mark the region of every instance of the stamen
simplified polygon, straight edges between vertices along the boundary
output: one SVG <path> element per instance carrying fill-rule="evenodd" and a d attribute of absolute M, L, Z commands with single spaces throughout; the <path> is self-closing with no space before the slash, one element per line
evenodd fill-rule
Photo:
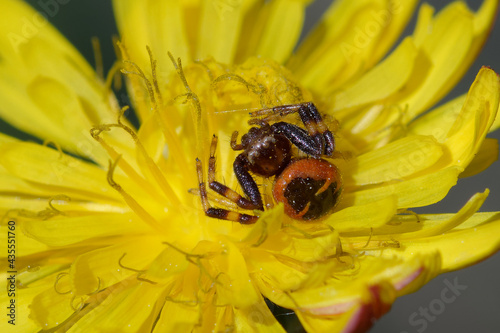
<path fill-rule="evenodd" d="M 221 284 L 216 278 L 212 277 L 206 269 L 201 262 L 202 259 L 207 259 L 208 255 L 199 255 L 191 254 L 180 249 L 172 244 L 168 242 L 162 242 L 165 244 L 169 246 L 186 257 L 186 260 L 198 267 L 200 271 L 200 275 L 198 281 L 199 286 L 201 287 L 201 281 L 202 273 L 206 274 L 209 279 L 214 283 L 219 285 Z"/>
<path fill-rule="evenodd" d="M 63 195 L 56 195 L 48 199 L 48 205 L 49 207 L 37 212 L 32 211 L 23 209 L 12 209 L 7 211 L 4 215 L 1 221 L 3 222 L 6 217 L 11 216 L 10 213 L 17 213 L 16 216 L 20 216 L 35 219 L 47 220 L 48 219 L 58 215 L 65 215 L 65 213 L 55 208 L 52 204 L 52 200 L 62 200 L 71 201 L 70 197 Z"/>
<path fill-rule="evenodd" d="M 153 83 L 155 90 L 157 97 L 158 95 L 159 105 L 162 106 L 163 104 L 163 100 L 158 84 L 156 72 L 156 66 L 157 62 L 158 61 L 154 60 L 152 52 L 149 46 L 146 46 L 149 55 L 151 67 Z"/>
<path fill-rule="evenodd" d="M 134 131 L 129 127 L 125 125 L 120 121 L 123 114 L 128 108 L 128 106 L 124 106 L 118 114 L 117 124 L 104 124 L 91 130 L 91 136 L 104 146 L 109 148 L 109 152 L 112 157 L 119 156 L 114 149 L 105 144 L 103 139 L 98 136 L 103 130 L 108 130 L 113 127 L 117 127 L 126 131 L 132 138 L 142 156 L 144 157 L 148 168 L 151 172 L 157 183 L 165 194 L 167 199 L 174 205 L 181 205 L 180 201 L 161 171 L 153 160 L 149 155 Z M 135 176 L 136 181 L 138 180 L 140 185 L 149 184 L 145 180 L 134 171 L 132 167 L 127 164 L 126 169 L 121 169 L 128 173 L 127 174 Z M 116 157 L 118 162 L 119 157 Z"/>
<path fill-rule="evenodd" d="M 114 35 L 112 37 L 112 43 L 117 60 L 117 63 L 119 63 L 120 70 L 121 69 L 123 61 L 122 60 L 122 52 L 120 48 L 120 42 L 118 36 Z M 121 72 L 115 70 L 114 75 L 114 89 L 117 91 L 121 89 L 122 85 L 122 79 Z M 125 53 L 127 56 L 128 58 L 128 54 Z"/>
<path fill-rule="evenodd" d="M 121 194 L 125 201 L 132 210 L 144 221 L 158 231 L 162 232 L 164 231 L 162 227 L 142 206 L 137 203 L 137 201 L 125 191 L 124 191 L 122 187 L 113 180 L 113 173 L 116 166 L 121 156 L 113 162 L 109 160 L 109 167 L 107 176 L 107 180 L 111 187 L 112 187 Z"/>
<path fill-rule="evenodd" d="M 57 289 L 57 285 L 62 277 L 67 276 L 69 276 L 69 273 L 65 272 L 63 272 L 58 274 L 54 283 L 54 291 L 59 294 L 62 295 L 68 294 L 71 293 L 72 290 L 70 289 L 69 291 L 63 292 L 62 292 Z"/>
<path fill-rule="evenodd" d="M 132 66 L 136 71 L 128 71 L 122 68 L 121 72 L 129 75 L 136 98 L 137 99 L 143 98 L 143 90 L 138 88 L 139 85 L 135 78 L 136 76 L 143 80 L 146 86 L 152 106 L 153 113 L 157 118 L 162 130 L 165 140 L 172 152 L 173 158 L 177 165 L 188 165 L 182 146 L 177 135 L 171 131 L 171 129 L 164 124 L 169 124 L 169 120 L 165 118 L 164 112 L 160 112 L 159 107 L 163 105 L 161 92 L 158 86 L 156 71 L 156 62 L 149 47 L 147 47 L 150 58 L 153 80 L 153 86 L 151 83 L 137 64 L 129 60 L 129 56 L 126 49 L 123 44 L 117 41 L 116 45 L 120 49 L 123 60 L 123 62 Z M 181 168 L 181 171 L 185 179 L 189 179 L 189 174 L 187 168 Z M 161 104 L 159 106 L 156 101 L 155 91 Z M 139 113 L 139 116 L 143 118 L 145 117 Z"/>
<path fill-rule="evenodd" d="M 154 194 L 153 197 L 158 198 L 163 197 L 157 191 L 151 184 L 135 171 L 135 169 L 124 159 L 120 159 L 120 167 L 129 177 L 133 181 L 146 189 L 148 193 Z M 91 129 L 90 133 L 92 137 L 102 145 L 106 150 L 112 159 L 116 160 L 120 155 L 99 136 L 102 131 L 109 131 L 110 127 L 106 125 L 100 125 L 99 127 L 95 127 Z"/>
<path fill-rule="evenodd" d="M 49 199 L 49 203 L 48 201 L 49 208 L 61 215 L 65 215 L 65 213 L 57 209 L 52 205 L 52 201 L 56 200 L 71 201 L 71 199 L 69 196 L 65 195 L 57 195 L 50 198 Z"/>
<path fill-rule="evenodd" d="M 420 216 L 415 212 L 408 209 L 402 209 L 398 211 L 398 216 L 399 214 L 406 215 L 411 215 L 415 217 L 416 218 L 416 222 L 419 223 L 421 222 Z"/>
<path fill-rule="evenodd" d="M 156 164 L 148 154 L 138 139 L 134 131 L 121 123 L 121 118 L 126 109 L 127 108 L 123 108 L 118 117 L 118 125 L 107 125 L 111 127 L 120 127 L 129 133 L 132 137 L 144 158 L 145 156 L 146 163 L 153 176 L 163 191 L 172 202 L 171 203 L 175 205 L 179 205 L 181 204 L 179 199 L 164 177 L 161 171 Z M 159 114 L 159 106 L 156 100 L 155 93 L 152 85 L 138 65 L 133 62 L 128 60 L 124 60 L 124 63 L 131 65 L 135 70 L 135 72 L 122 69 L 122 73 L 127 74 L 136 75 L 143 79 L 147 89 L 153 108 L 154 114 Z M 151 64 L 153 72 L 153 81 L 158 94 L 159 90 L 156 79 L 156 62 L 153 60 L 151 52 L 150 54 Z M 121 51 L 126 55 L 125 50 Z M 120 48 L 123 45 L 119 44 Z M 150 52 L 149 47 L 147 52 Z M 161 95 L 158 96 L 161 100 Z M 180 58 L 179 63 L 180 65 Z"/>
<path fill-rule="evenodd" d="M 157 282 L 144 278 L 142 278 L 142 274 L 143 275 L 147 274 L 144 272 L 140 272 L 142 273 L 137 274 L 136 279 L 139 281 L 145 282 L 154 285 L 158 284 Z"/>
<path fill-rule="evenodd" d="M 95 308 L 101 304 L 109 297 L 113 297 L 113 294 L 117 294 L 123 291 L 132 282 L 128 279 L 107 288 L 102 291 L 87 298 L 86 302 L 84 307 L 79 310 L 75 312 L 75 314 L 68 318 L 68 320 L 59 327 L 57 327 L 58 331 L 65 332 L 67 331 L 81 319 L 85 316 Z"/>
<path fill-rule="evenodd" d="M 305 238 L 310 239 L 314 238 L 314 236 L 309 233 L 308 233 L 300 228 L 299 228 L 292 224 L 287 224 L 282 227 L 284 228 L 289 228 L 303 235 Z"/>
<path fill-rule="evenodd" d="M 214 80 L 213 79 L 212 85 L 213 89 L 219 82 L 226 81 L 239 82 L 246 86 L 247 89 L 253 93 L 254 93 L 259 96 L 263 95 L 263 94 L 267 93 L 267 89 L 262 85 L 258 84 L 258 85 L 250 83 L 237 74 L 231 73 L 227 73 L 221 75 Z"/>
<path fill-rule="evenodd" d="M 207 64 L 203 61 L 199 60 L 195 60 L 194 63 L 199 65 L 203 67 L 204 67 L 205 70 L 210 80 L 210 81 L 214 81 L 215 78 L 211 70 Z"/>
<path fill-rule="evenodd" d="M 261 221 L 260 223 L 262 227 L 262 232 L 259 238 L 255 244 L 252 244 L 252 247 L 257 247 L 264 243 L 267 240 L 268 236 L 268 223 L 265 221 Z"/>
<path fill-rule="evenodd" d="M 137 279 L 137 280 L 149 283 L 154 285 L 158 283 L 156 282 L 155 282 L 151 280 L 143 278 L 142 279 L 142 275 L 145 275 L 147 271 L 145 270 L 139 270 L 132 268 L 126 266 L 121 263 L 122 259 L 128 254 L 126 253 L 124 253 L 120 258 L 118 262 L 119 266 L 124 269 L 127 270 L 129 270 L 138 273 L 136 277 Z"/>
<path fill-rule="evenodd" d="M 370 234 L 368 239 L 366 243 L 362 248 L 366 248 L 370 242 L 372 238 L 373 234 L 373 229 L 374 228 L 370 227 Z"/>
<path fill-rule="evenodd" d="M 195 300 L 177 300 L 169 296 L 166 296 L 165 299 L 166 301 L 178 304 L 182 304 L 187 306 L 191 306 L 194 307 L 199 305 L 200 303 L 200 301 L 199 300 L 193 301 Z"/>
<path fill-rule="evenodd" d="M 130 87 L 132 91 L 131 95 L 134 96 L 134 99 L 137 103 L 138 109 L 137 107 L 136 112 L 140 120 L 143 121 L 147 118 L 152 110 L 156 110 L 157 108 L 154 98 L 152 100 L 151 97 L 152 90 L 148 89 L 148 85 L 149 81 L 145 78 L 144 73 L 142 77 L 140 71 L 134 72 L 130 72 L 123 68 L 120 72 L 123 74 L 130 74 L 128 76 Z M 119 50 L 117 53 L 119 54 L 118 59 L 122 59 L 122 64 L 129 64 L 133 67 L 139 67 L 131 61 L 129 55 L 125 46 L 118 40 L 115 45 Z M 148 98 L 148 93 L 151 104 L 152 102 L 152 107 L 146 102 Z M 144 86 L 143 80 L 146 79 L 145 83 L 147 92 L 144 91 Z M 143 108 L 139 107 L 144 105 L 148 107 Z"/>
<path fill-rule="evenodd" d="M 308 311 L 303 309 L 298 303 L 292 296 L 289 290 L 283 290 L 283 293 L 288 296 L 290 300 L 291 300 L 295 307 L 295 309 L 292 309 L 296 312 L 299 311 L 302 313 L 311 313 Z"/>
<path fill-rule="evenodd" d="M 75 294 L 70 301 L 70 306 L 73 310 L 76 313 L 82 310 L 85 305 L 85 300 L 83 296 L 80 296 L 80 301 L 77 305 L 77 306 L 74 305 L 74 301 L 75 301 L 77 296 Z"/>
<path fill-rule="evenodd" d="M 352 245 L 353 248 L 357 248 L 367 250 L 376 250 L 386 248 L 400 248 L 401 245 L 399 241 L 391 237 L 389 239 L 385 239 L 381 238 L 383 236 L 373 236 L 368 242 L 364 241 L 361 245 L 360 241 L 356 240 L 362 237 L 351 238 L 348 242 Z"/>
<path fill-rule="evenodd" d="M 168 56 L 170 57 L 171 61 L 179 76 L 187 92 L 185 96 L 191 101 L 193 108 L 192 116 L 195 124 L 195 129 L 197 146 L 196 151 L 198 156 L 202 156 L 203 150 L 203 138 L 201 116 L 202 118 L 202 112 L 201 107 L 198 96 L 192 91 L 187 81 L 183 71 L 181 59 L 179 57 L 176 62 L 173 56 L 169 51 Z"/>
<path fill-rule="evenodd" d="M 97 285 L 96 290 L 89 294 L 89 295 L 93 295 L 97 294 L 100 290 L 101 286 L 101 278 L 99 277 L 97 277 L 98 281 L 98 287 Z"/>
<path fill-rule="evenodd" d="M 336 252 L 334 256 L 332 256 L 332 257 L 337 259 L 340 263 L 345 264 L 346 262 L 341 259 L 344 256 L 350 256 L 350 254 L 346 252 L 343 251 L 342 242 L 340 238 L 336 244 Z"/>
<path fill-rule="evenodd" d="M 134 131 L 126 125 L 122 124 L 121 119 L 124 113 L 128 108 L 126 105 L 120 112 L 117 120 L 118 126 L 127 132 L 131 136 L 139 150 L 141 154 L 145 158 L 147 166 L 152 173 L 154 178 L 160 186 L 160 187 L 167 196 L 168 199 L 170 199 L 172 204 L 179 205 L 181 204 L 177 196 L 165 178 L 163 174 L 157 165 L 149 155 Z"/>
<path fill-rule="evenodd" d="M 102 54 L 99 39 L 96 37 L 92 37 L 91 39 L 95 62 L 96 72 L 97 76 L 101 79 L 104 80 L 104 70 Z"/>
<path fill-rule="evenodd" d="M 122 67 L 122 62 L 118 61 L 116 61 L 108 72 L 106 77 L 104 93 L 105 93 L 104 97 L 108 97 L 106 96 L 111 93 L 111 86 L 114 81 L 115 83 L 114 89 L 119 90 L 121 87 L 121 75 L 116 75 L 121 73 Z"/>
<path fill-rule="evenodd" d="M 131 65 L 135 70 L 136 71 L 131 71 L 124 69 L 121 70 L 122 73 L 129 75 L 135 75 L 144 80 L 153 108 L 154 111 L 158 111 L 158 104 L 157 104 L 152 84 L 151 83 L 147 78 L 144 73 L 140 68 L 138 65 L 133 62 L 128 60 L 124 60 L 124 63 Z"/>
<path fill-rule="evenodd" d="M 60 154 L 59 157 L 59 159 L 62 159 L 64 156 L 65 155 L 60 145 L 56 142 L 49 139 L 45 139 L 47 140 L 44 140 L 42 145 L 47 147 L 51 144 L 55 147 Z"/>
<path fill-rule="evenodd" d="M 123 257 L 124 258 L 127 254 L 126 252 L 119 258 L 118 263 L 120 267 L 126 270 L 129 270 L 138 273 L 142 273 L 147 272 L 144 270 L 139 270 L 132 268 L 126 266 L 122 264 Z"/>

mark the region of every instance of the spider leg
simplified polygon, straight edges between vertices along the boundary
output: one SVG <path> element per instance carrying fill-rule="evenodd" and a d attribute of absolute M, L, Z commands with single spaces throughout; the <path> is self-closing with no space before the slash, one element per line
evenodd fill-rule
<path fill-rule="evenodd" d="M 304 108 L 299 109 L 299 114 L 302 120 L 307 128 L 306 120 L 312 121 L 315 125 L 317 132 L 321 136 L 325 143 L 324 150 L 322 149 L 324 155 L 328 156 L 332 155 L 335 149 L 335 141 L 332 133 L 326 125 L 317 109 L 313 103 L 309 102 L 304 104 Z M 304 112 L 304 109 L 308 110 L 308 112 Z"/>
<path fill-rule="evenodd" d="M 310 136 L 314 141 L 320 151 L 320 155 L 332 156 L 335 149 L 335 143 L 333 135 L 324 122 L 320 114 L 315 106 L 311 101 L 306 103 L 303 103 L 288 105 L 277 106 L 272 108 L 264 109 L 251 113 L 251 117 L 266 116 L 266 119 L 270 119 L 278 115 L 281 117 L 294 113 L 298 113 Z"/>
<path fill-rule="evenodd" d="M 211 207 L 208 198 L 204 180 L 203 179 L 203 174 L 202 165 L 201 161 L 197 157 L 196 162 L 197 171 L 199 186 L 199 191 L 203 209 L 206 215 L 210 217 L 238 222 L 242 224 L 252 224 L 257 221 L 258 217 L 229 210 L 221 208 L 217 208 Z"/>
<path fill-rule="evenodd" d="M 321 146 L 311 137 L 307 131 L 295 125 L 285 122 L 279 122 L 271 125 L 272 130 L 277 133 L 281 134 L 287 137 L 289 141 L 303 152 L 316 158 L 320 157 L 322 153 Z"/>
<path fill-rule="evenodd" d="M 231 137 L 231 139 L 230 144 L 232 149 L 236 151 L 237 150 L 243 150 L 244 148 L 242 144 L 238 144 L 237 141 L 238 135 L 238 131 L 234 131 Z"/>
<path fill-rule="evenodd" d="M 209 165 L 208 176 L 208 182 L 209 188 L 237 204 L 241 208 L 249 210 L 258 209 L 263 210 L 262 203 L 260 206 L 258 201 L 252 200 L 253 196 L 249 196 L 250 200 L 241 196 L 240 194 L 221 183 L 215 180 L 215 152 L 218 138 L 214 134 L 212 141 L 210 151 Z M 240 179 L 236 173 L 237 178 L 241 185 Z M 260 197 L 257 186 L 255 185 L 255 186 Z"/>
<path fill-rule="evenodd" d="M 258 187 L 255 181 L 251 175 L 250 176 L 248 165 L 249 163 L 246 157 L 242 154 L 238 155 L 233 164 L 233 169 L 237 179 L 244 192 L 249 199 L 252 205 L 252 209 L 264 210 L 263 205 L 262 198 Z M 248 199 L 242 198 L 246 200 Z"/>

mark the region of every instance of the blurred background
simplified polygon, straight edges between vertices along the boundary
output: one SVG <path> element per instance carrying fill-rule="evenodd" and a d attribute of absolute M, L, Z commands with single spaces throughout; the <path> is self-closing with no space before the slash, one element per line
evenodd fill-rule
<path fill-rule="evenodd" d="M 377 322 L 371 332 L 382 333 L 392 332 L 403 333 L 424 332 L 428 333 L 455 332 L 498 332 L 500 326 L 498 317 L 500 313 L 500 253 L 488 259 L 461 271 L 449 273 L 439 276 L 417 292 L 400 298 L 394 303 L 390 313 Z M 95 63 L 90 39 L 94 36 L 100 39 L 106 73 L 114 60 L 114 53 L 110 37 L 117 34 L 110 1 L 94 0 L 70 0 L 67 4 L 59 5 L 57 12 L 50 20 L 81 52 L 91 64 Z M 486 187 L 492 192 L 480 211 L 500 211 L 500 162 L 497 161 L 487 170 L 479 175 L 466 179 L 461 179 L 445 199 L 434 205 L 417 211 L 421 213 L 443 213 L 458 211 L 475 192 L 483 192 Z M 468 91 L 479 69 L 484 65 L 492 67 L 496 72 L 500 72 L 500 24 L 497 22 L 481 54 L 458 85 L 440 104 Z M 444 309 L 437 315 L 425 320 L 427 325 L 409 321 L 412 316 L 416 320 L 424 317 L 419 313 L 432 306 L 441 298 L 441 292 L 447 287 L 447 283 L 458 284 L 464 288 L 451 304 L 446 304 Z M 304 36 L 317 22 L 332 0 L 317 0 L 308 9 Z M 296 324 L 296 320 L 286 313 L 279 316 L 289 332 L 302 332 L 301 328 Z M 25 139 L 33 139 L 0 121 L 0 130 Z M 438 10 L 452 1 L 449 0 L 432 0 L 427 1 Z M 43 12 L 42 6 L 50 1 L 28 0 L 34 7 Z M 466 1 L 472 9 L 476 10 L 483 1 Z M 411 34 L 415 24 L 414 17 L 403 35 Z M 494 138 L 500 139 L 500 130 L 488 136 Z"/>

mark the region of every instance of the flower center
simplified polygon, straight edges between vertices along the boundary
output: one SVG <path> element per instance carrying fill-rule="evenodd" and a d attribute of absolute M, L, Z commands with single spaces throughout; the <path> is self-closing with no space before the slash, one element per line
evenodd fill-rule
<path fill-rule="evenodd" d="M 165 235 L 167 241 L 183 242 L 186 248 L 191 248 L 201 240 L 211 240 L 230 233 L 242 227 L 236 223 L 207 220 L 201 203 L 198 189 L 200 173 L 195 162 L 197 158 L 201 161 L 201 170 L 208 170 L 210 139 L 215 134 L 221 142 L 212 154 L 217 156 L 217 168 L 212 171 L 212 177 L 229 188 L 239 189 L 232 165 L 238 153 L 232 150 L 229 144 L 233 132 L 248 133 L 251 112 L 280 105 L 295 104 L 311 100 L 311 94 L 299 86 L 287 70 L 270 60 L 253 58 L 238 66 L 223 65 L 212 60 L 199 61 L 183 67 L 180 60 L 176 60 L 171 56 L 174 70 L 161 83 L 156 74 L 166 69 L 156 67 L 156 62 L 151 56 L 151 70 L 141 69 L 131 61 L 125 61 L 123 72 L 128 75 L 133 106 L 141 122 L 140 130 L 136 132 L 119 118 L 116 124 L 102 125 L 93 132 L 95 138 L 113 152 L 114 148 L 99 136 L 101 132 L 119 128 L 129 133 L 135 147 L 135 153 L 126 154 L 116 151 L 111 155 L 114 161 L 110 166 L 108 180 L 111 186 L 121 194 L 130 208 L 155 230 Z M 211 205 L 238 212 L 237 206 L 226 197 L 210 192 L 207 198 Z M 270 179 L 257 179 L 265 206 L 269 208 L 274 205 L 271 192 L 272 184 Z M 119 171 L 126 174 L 132 182 L 128 187 L 113 175 Z M 291 123 L 300 121 L 297 114 L 286 116 Z M 207 172 L 202 172 L 201 177 L 207 180 Z"/>

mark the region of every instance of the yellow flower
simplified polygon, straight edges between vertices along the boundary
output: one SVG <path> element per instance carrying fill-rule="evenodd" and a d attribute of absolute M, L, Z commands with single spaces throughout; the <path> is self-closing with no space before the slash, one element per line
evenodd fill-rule
<path fill-rule="evenodd" d="M 436 14 L 428 4 L 420 7 L 415 31 L 388 53 L 416 8 L 417 1 L 335 1 L 321 23 L 294 53 L 307 1 L 145 1 L 119 0 L 113 1 L 122 41 L 116 45 L 120 59 L 105 79 L 100 79 L 77 52 L 41 15 L 19 0 L 1 0 L 0 5 L 0 116 L 12 125 L 42 140 L 43 144 L 24 141 L 0 134 L 0 183 L 1 243 L 10 245 L 2 255 L 2 281 L 8 282 L 0 299 L 9 316 L 0 322 L 0 330 L 12 332 L 65 331 L 74 332 L 285 331 L 266 306 L 266 300 L 295 312 L 308 332 L 365 331 L 388 310 L 396 297 L 413 292 L 440 273 L 463 268 L 489 256 L 499 249 L 500 213 L 477 213 L 489 192 L 475 194 L 457 214 L 414 214 L 408 209 L 430 205 L 443 199 L 458 178 L 477 174 L 496 160 L 499 145 L 485 135 L 500 126 L 500 117 L 495 120 L 500 96 L 499 76 L 487 67 L 480 70 L 468 93 L 426 113 L 453 87 L 477 54 L 490 28 L 499 2 L 485 0 L 478 12 L 471 12 L 463 2 L 454 2 Z M 259 217 L 255 224 L 247 225 L 206 217 L 198 195 L 197 156 L 207 171 L 211 136 L 218 135 L 216 178 L 231 188 L 239 189 L 231 166 L 238 153 L 230 150 L 231 133 L 248 131 L 248 111 L 313 101 L 335 133 L 336 152 L 330 160 L 342 174 L 343 191 L 335 212 L 318 222 L 293 221 L 272 198 L 273 179 L 258 179 L 266 210 L 245 212 Z M 141 125 L 135 129 L 111 89 L 122 70 L 133 108 Z M 237 211 L 229 201 L 210 193 L 209 204 Z M 282 120 L 298 123 L 291 114 Z"/>

